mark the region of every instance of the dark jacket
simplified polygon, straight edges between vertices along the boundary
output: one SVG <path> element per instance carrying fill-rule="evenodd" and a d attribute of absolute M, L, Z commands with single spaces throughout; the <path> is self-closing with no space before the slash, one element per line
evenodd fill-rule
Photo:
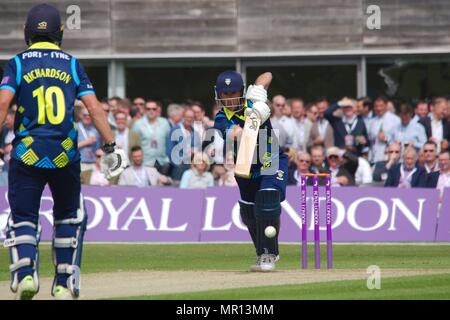
<path fill-rule="evenodd" d="M 336 177 L 345 176 L 346 176 L 350 183 L 346 186 L 352 186 L 356 185 L 355 178 L 355 174 L 357 170 L 358 166 L 358 156 L 355 154 L 351 152 L 346 151 L 343 156 L 343 161 L 340 167 L 336 176 Z"/>
<path fill-rule="evenodd" d="M 439 171 L 434 171 L 436 172 L 430 172 L 427 176 L 426 183 L 426 187 L 429 188 L 436 188 L 439 179 L 440 173 Z"/>
<path fill-rule="evenodd" d="M 329 122 L 333 129 L 335 145 L 340 148 L 346 148 L 346 143 L 345 138 L 348 134 L 353 136 L 353 145 L 357 150 L 360 156 L 363 152 L 367 152 L 367 148 L 369 145 L 369 140 L 366 127 L 364 121 L 361 117 L 357 116 L 355 120 L 356 124 L 354 125 L 352 130 L 348 133 L 346 126 L 343 120 L 343 118 L 335 116 L 332 114 L 341 107 L 336 104 L 334 104 L 325 112 L 324 116 Z M 364 145 L 359 143 L 356 138 L 358 136 L 363 136 L 367 142 Z"/>
<path fill-rule="evenodd" d="M 293 161 L 292 161 L 288 163 L 288 178 L 287 185 L 297 185 L 297 181 L 294 175 L 295 171 L 297 170 L 297 166 L 295 162 Z"/>
<path fill-rule="evenodd" d="M 375 162 L 375 163 L 372 176 L 373 176 L 373 180 L 379 182 L 383 180 L 382 177 L 382 176 L 384 173 L 388 173 L 388 169 L 386 167 L 387 161 L 377 161 L 379 162 Z"/>
<path fill-rule="evenodd" d="M 401 176 L 400 169 L 402 164 L 398 163 L 391 167 L 388 171 L 388 176 L 385 183 L 384 187 L 398 187 L 400 180 Z M 411 180 L 411 187 L 415 188 L 418 187 L 426 187 L 427 182 L 426 173 L 425 169 L 416 165 L 416 170 L 413 174 Z"/>
<path fill-rule="evenodd" d="M 426 132 L 427 138 L 428 140 L 431 136 L 432 138 L 431 118 L 427 116 L 420 119 L 418 122 L 424 126 Z M 446 139 L 446 140 L 450 141 L 450 122 L 448 122 L 445 118 L 441 120 L 443 127 L 443 134 L 442 139 Z"/>

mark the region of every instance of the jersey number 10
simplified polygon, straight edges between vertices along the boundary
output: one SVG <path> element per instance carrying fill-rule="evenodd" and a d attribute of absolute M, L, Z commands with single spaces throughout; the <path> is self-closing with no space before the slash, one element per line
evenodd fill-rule
<path fill-rule="evenodd" d="M 57 125 L 61 123 L 64 119 L 66 110 L 64 94 L 60 87 L 55 86 L 51 86 L 45 90 L 43 85 L 33 91 L 33 98 L 37 98 L 38 106 L 38 124 L 44 125 L 47 119 L 50 124 Z M 56 115 L 54 108 L 54 96 L 56 99 Z"/>

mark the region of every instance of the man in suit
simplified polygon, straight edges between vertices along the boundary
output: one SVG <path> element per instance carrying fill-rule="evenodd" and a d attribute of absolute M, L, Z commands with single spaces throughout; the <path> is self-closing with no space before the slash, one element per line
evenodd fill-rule
<path fill-rule="evenodd" d="M 354 147 L 357 151 L 358 156 L 360 156 L 364 153 L 368 152 L 368 137 L 366 127 L 363 119 L 356 115 L 356 101 L 355 101 L 346 97 L 337 102 L 338 103 L 333 105 L 323 114 L 333 128 L 335 144 L 338 148 Z"/>
<path fill-rule="evenodd" d="M 440 190 L 441 198 L 443 194 L 444 188 L 450 188 L 450 150 L 445 150 L 440 152 L 439 157 L 439 171 L 433 172 L 428 175 L 426 186 L 429 188 L 436 188 Z"/>
<path fill-rule="evenodd" d="M 318 113 L 317 121 L 313 123 L 310 134 L 309 142 L 308 143 L 308 147 L 312 147 L 314 145 L 322 145 L 325 149 L 329 149 L 335 145 L 333 130 L 327 119 L 325 119 L 324 115 L 329 106 L 329 102 L 326 98 L 322 98 L 317 100 L 315 104 L 311 105 L 311 107 L 317 107 Z"/>
<path fill-rule="evenodd" d="M 389 169 L 393 166 L 398 163 L 401 157 L 401 144 L 398 142 L 393 142 L 388 146 L 386 150 L 387 156 L 387 160 L 379 161 L 374 164 L 373 169 L 373 181 L 379 182 L 386 181 L 388 174 Z"/>
<path fill-rule="evenodd" d="M 167 154 L 171 162 L 171 177 L 177 184 L 180 180 L 184 172 L 190 169 L 191 159 L 193 153 L 201 149 L 201 134 L 194 129 L 194 111 L 190 108 L 185 110 L 183 118 L 183 121 L 176 125 L 171 129 L 167 143 Z"/>
<path fill-rule="evenodd" d="M 435 97 L 431 103 L 431 117 L 422 117 L 419 121 L 425 128 L 426 133 L 428 141 L 433 141 L 437 144 L 438 148 L 438 153 L 441 149 L 446 151 L 449 147 L 450 135 L 450 124 L 445 117 L 445 113 L 447 106 L 447 99 L 444 97 Z"/>
<path fill-rule="evenodd" d="M 421 119 L 428 116 L 429 112 L 429 106 L 427 102 L 422 100 L 420 100 L 416 102 L 414 109 L 414 116 L 412 120 L 412 121 L 417 122 Z"/>
<path fill-rule="evenodd" d="M 403 163 L 398 163 L 391 167 L 388 171 L 388 175 L 387 179 L 385 183 L 385 187 L 411 188 L 418 187 L 426 187 L 426 174 L 424 168 L 416 166 L 417 153 L 413 147 L 409 147 L 404 150 L 403 156 Z"/>
<path fill-rule="evenodd" d="M 310 169 L 312 173 L 319 173 L 328 172 L 328 166 L 325 159 L 325 151 L 323 146 L 319 145 L 314 145 L 316 146 L 311 147 L 310 153 L 312 162 L 311 167 Z"/>

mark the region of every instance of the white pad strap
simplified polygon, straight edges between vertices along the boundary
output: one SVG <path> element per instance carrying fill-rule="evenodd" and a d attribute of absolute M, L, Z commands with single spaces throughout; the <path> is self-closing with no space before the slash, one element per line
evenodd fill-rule
<path fill-rule="evenodd" d="M 82 223 L 84 219 L 84 216 L 85 214 L 83 209 L 78 209 L 77 212 L 77 216 L 76 218 L 72 218 L 60 220 L 55 220 L 54 223 L 55 225 L 66 224 L 70 224 L 77 225 Z"/>
<path fill-rule="evenodd" d="M 30 235 L 21 235 L 23 236 L 12 237 L 14 238 L 9 238 L 4 241 L 4 247 L 7 248 L 23 244 L 29 244 L 35 246 L 37 246 L 37 241 L 35 237 Z"/>
<path fill-rule="evenodd" d="M 31 222 L 23 221 L 25 222 L 21 222 L 13 224 L 10 225 L 11 228 L 16 229 L 20 227 L 30 227 L 36 230 L 37 229 L 37 225 Z"/>
<path fill-rule="evenodd" d="M 67 237 L 69 238 L 55 238 L 53 244 L 54 248 L 77 248 L 78 244 L 78 242 L 77 238 L 71 237 Z"/>
<path fill-rule="evenodd" d="M 23 258 L 10 265 L 9 268 L 10 272 L 13 273 L 19 269 L 23 267 L 30 266 L 34 266 L 34 261 L 29 258 Z"/>
<path fill-rule="evenodd" d="M 80 268 L 79 267 L 75 265 L 63 264 L 59 264 L 57 267 L 57 273 L 60 274 L 68 274 L 70 275 L 67 280 L 67 288 L 78 298 L 79 294 L 81 286 Z"/>

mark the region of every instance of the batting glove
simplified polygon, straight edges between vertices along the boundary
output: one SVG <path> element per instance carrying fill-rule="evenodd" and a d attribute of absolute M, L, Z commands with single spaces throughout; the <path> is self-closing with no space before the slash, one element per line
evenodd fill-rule
<path fill-rule="evenodd" d="M 258 101 L 265 102 L 267 101 L 267 92 L 263 85 L 250 85 L 247 89 L 247 90 L 245 98 L 252 101 L 254 103 Z"/>
<path fill-rule="evenodd" d="M 107 179 L 110 179 L 117 176 L 121 174 L 128 165 L 128 161 L 124 150 L 116 148 L 115 143 L 110 144 L 105 144 L 102 148 L 105 153 L 101 160 L 101 170 L 105 175 Z"/>
<path fill-rule="evenodd" d="M 251 113 L 255 113 L 259 118 L 263 124 L 270 117 L 271 113 L 269 106 L 264 102 L 258 101 L 254 103 L 253 104 L 251 108 L 246 108 L 245 111 L 245 115 L 250 117 Z"/>

